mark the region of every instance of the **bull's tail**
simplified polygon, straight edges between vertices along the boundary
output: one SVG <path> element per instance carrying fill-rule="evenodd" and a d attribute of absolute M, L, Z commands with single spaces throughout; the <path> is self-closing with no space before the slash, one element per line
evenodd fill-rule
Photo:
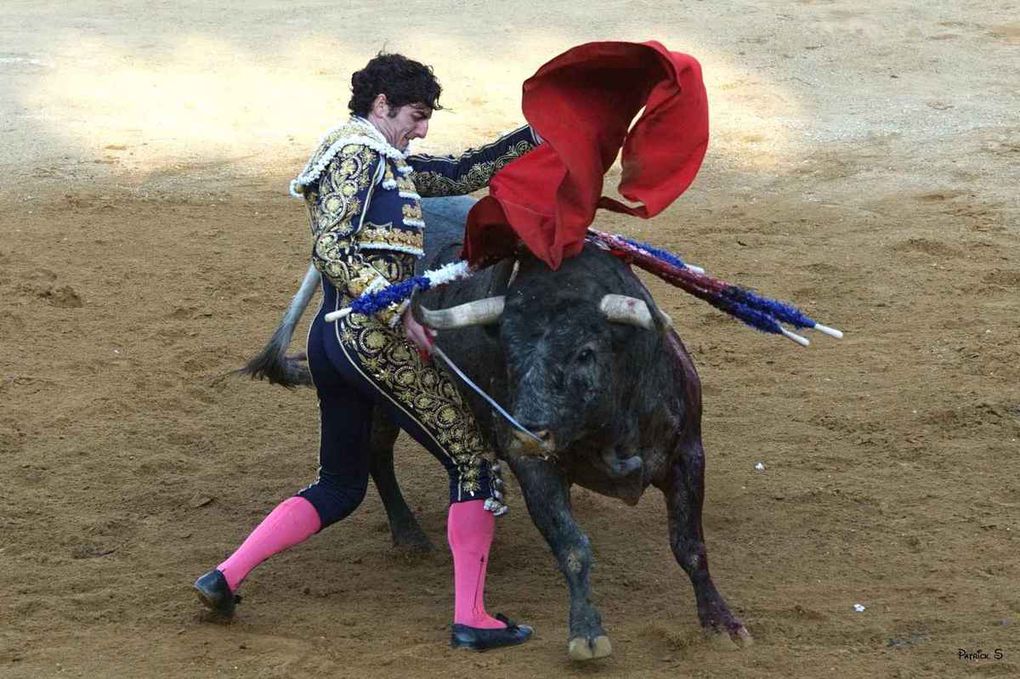
<path fill-rule="evenodd" d="M 299 289 L 290 302 L 281 322 L 264 348 L 243 367 L 238 372 L 248 375 L 253 379 L 262 379 L 289 388 L 297 386 L 309 386 L 313 383 L 303 354 L 287 356 L 286 352 L 289 346 L 297 324 L 313 296 L 320 282 L 320 274 L 314 266 L 310 265 Z"/>

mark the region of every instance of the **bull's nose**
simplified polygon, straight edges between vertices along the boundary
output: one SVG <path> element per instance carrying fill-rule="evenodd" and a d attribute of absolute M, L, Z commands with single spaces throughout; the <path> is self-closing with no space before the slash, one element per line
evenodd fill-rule
<path fill-rule="evenodd" d="M 538 440 L 519 430 L 515 430 L 514 434 L 517 439 L 526 446 L 530 448 L 540 448 L 547 451 L 555 449 L 553 433 L 545 429 L 535 430 L 528 428 L 538 439 Z"/>

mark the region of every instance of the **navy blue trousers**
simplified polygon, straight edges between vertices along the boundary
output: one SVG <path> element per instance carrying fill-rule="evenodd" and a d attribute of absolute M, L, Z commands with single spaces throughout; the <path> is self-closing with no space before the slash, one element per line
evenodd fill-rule
<path fill-rule="evenodd" d="M 366 493 L 370 465 L 372 420 L 378 411 L 404 430 L 441 462 L 449 473 L 451 503 L 492 498 L 502 483 L 483 454 L 485 450 L 473 418 L 447 375 L 421 360 L 415 348 L 403 336 L 403 327 L 391 330 L 374 319 L 356 315 L 335 324 L 324 321 L 324 315 L 349 303 L 328 280 L 323 280 L 323 303 L 310 328 L 307 346 L 308 363 L 318 395 L 320 414 L 319 470 L 316 482 L 297 493 L 315 506 L 323 527 L 345 518 L 359 506 Z"/>

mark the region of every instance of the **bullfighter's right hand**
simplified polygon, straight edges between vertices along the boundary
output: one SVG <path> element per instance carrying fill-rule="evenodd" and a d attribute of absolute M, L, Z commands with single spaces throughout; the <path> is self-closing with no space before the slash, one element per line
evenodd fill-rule
<path fill-rule="evenodd" d="M 415 319 L 410 307 L 405 310 L 403 317 L 403 324 L 407 338 L 416 346 L 423 360 L 428 360 L 431 355 L 436 331 L 429 327 L 421 324 Z"/>

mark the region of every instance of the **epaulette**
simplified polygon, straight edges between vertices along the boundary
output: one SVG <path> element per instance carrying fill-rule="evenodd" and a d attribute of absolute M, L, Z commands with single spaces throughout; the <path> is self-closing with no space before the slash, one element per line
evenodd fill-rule
<path fill-rule="evenodd" d="M 403 161 L 407 154 L 390 145 L 376 128 L 364 118 L 352 117 L 351 119 L 335 127 L 327 132 L 300 174 L 290 182 L 290 194 L 297 198 L 302 198 L 306 187 L 313 185 L 336 155 L 343 147 L 354 144 L 365 146 L 394 161 Z"/>

